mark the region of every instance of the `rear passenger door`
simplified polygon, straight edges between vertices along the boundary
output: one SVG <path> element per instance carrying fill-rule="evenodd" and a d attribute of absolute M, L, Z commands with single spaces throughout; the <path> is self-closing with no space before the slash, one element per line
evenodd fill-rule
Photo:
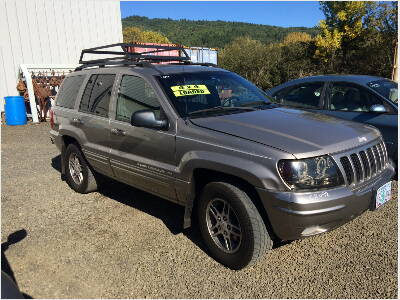
<path fill-rule="evenodd" d="M 126 74 L 121 77 L 116 97 L 115 108 L 115 113 L 111 120 L 110 127 L 112 148 L 110 158 L 110 162 L 115 175 L 119 180 L 141 189 L 173 201 L 175 201 L 176 197 L 174 184 L 175 156 L 175 127 L 170 123 L 169 130 L 161 130 L 132 126 L 130 123 L 131 115 L 138 110 L 148 109 L 153 111 L 158 119 L 167 119 L 159 98 L 150 83 L 140 76 L 130 75 Z"/>
<path fill-rule="evenodd" d="M 110 146 L 109 135 L 110 137 L 109 108 L 110 100 L 113 92 L 113 88 L 116 74 L 92 74 L 89 78 L 87 82 L 80 101 L 77 116 L 71 121 L 74 125 L 82 137 L 82 149 L 86 158 L 92 167 L 99 172 L 112 177 L 112 170 L 109 162 Z"/>

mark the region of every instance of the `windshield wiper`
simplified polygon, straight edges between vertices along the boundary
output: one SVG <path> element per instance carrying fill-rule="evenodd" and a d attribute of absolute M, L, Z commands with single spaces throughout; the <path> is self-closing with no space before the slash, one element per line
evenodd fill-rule
<path fill-rule="evenodd" d="M 243 107 L 251 107 L 256 108 L 254 107 L 260 108 L 266 106 L 278 106 L 278 104 L 276 103 L 271 102 L 267 101 L 252 101 L 254 102 L 250 102 L 244 103 L 240 106 Z"/>
<path fill-rule="evenodd" d="M 228 107 L 220 106 L 216 106 L 211 108 L 193 111 L 188 113 L 188 117 L 189 116 L 206 113 L 209 112 L 228 111 L 253 111 L 257 109 L 250 107 Z"/>

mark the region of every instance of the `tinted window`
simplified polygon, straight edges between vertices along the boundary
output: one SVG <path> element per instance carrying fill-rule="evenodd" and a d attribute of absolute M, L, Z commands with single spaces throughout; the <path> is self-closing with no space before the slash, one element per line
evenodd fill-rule
<path fill-rule="evenodd" d="M 334 83 L 330 91 L 330 109 L 333 110 L 347 111 L 364 112 L 369 112 L 372 105 L 384 105 L 388 112 L 392 110 L 387 104 L 364 88 L 354 85 L 346 83 Z"/>
<path fill-rule="evenodd" d="M 274 98 L 280 103 L 284 105 L 292 106 L 302 108 L 319 109 L 319 104 L 320 98 L 324 84 L 322 82 L 314 83 L 304 84 L 293 87 L 288 88 L 275 94 Z"/>
<path fill-rule="evenodd" d="M 91 76 L 85 88 L 79 108 L 79 111 L 85 112 L 97 115 L 99 116 L 108 117 L 109 105 L 112 89 L 115 77 L 115 75 L 105 74 L 97 74 Z"/>
<path fill-rule="evenodd" d="M 288 90 L 288 88 L 284 89 L 283 89 L 273 94 L 272 101 L 276 103 L 281 103 L 284 96 Z"/>
<path fill-rule="evenodd" d="M 148 83 L 143 79 L 139 77 L 135 76 L 130 76 L 126 75 L 122 77 L 120 87 L 118 93 L 117 105 L 116 118 L 118 120 L 129 122 L 133 113 L 140 110 L 152 110 L 155 114 L 158 119 L 160 116 L 160 105 L 156 95 L 154 91 Z"/>
<path fill-rule="evenodd" d="M 239 107 L 257 105 L 262 105 L 270 101 L 267 95 L 253 84 L 241 77 L 231 72 L 225 72 L 216 71 L 212 72 L 198 72 L 175 74 L 160 76 L 159 79 L 164 89 L 180 116 L 185 117 L 196 111 L 222 106 L 225 107 Z"/>
<path fill-rule="evenodd" d="M 58 106 L 68 108 L 74 108 L 75 102 L 77 96 L 83 81 L 84 77 L 83 75 L 78 75 L 80 76 L 67 77 L 64 79 L 57 97 L 56 104 Z"/>
<path fill-rule="evenodd" d="M 379 80 L 368 83 L 367 85 L 378 92 L 379 94 L 388 99 L 392 100 L 392 101 L 397 103 L 398 101 L 398 84 L 395 82 L 390 80 L 384 79 L 383 80 Z"/>

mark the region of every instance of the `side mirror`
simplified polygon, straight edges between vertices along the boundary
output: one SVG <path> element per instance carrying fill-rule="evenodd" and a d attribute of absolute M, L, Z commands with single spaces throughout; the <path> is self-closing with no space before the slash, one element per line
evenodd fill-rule
<path fill-rule="evenodd" d="M 370 112 L 382 113 L 386 112 L 386 110 L 384 106 L 379 104 L 374 104 L 376 105 L 372 105 L 370 108 Z"/>
<path fill-rule="evenodd" d="M 152 128 L 157 129 L 164 130 L 162 129 L 167 129 L 168 125 L 168 121 L 166 120 L 157 120 L 153 111 L 149 110 L 141 110 L 134 112 L 131 117 L 131 125 L 138 127 Z"/>

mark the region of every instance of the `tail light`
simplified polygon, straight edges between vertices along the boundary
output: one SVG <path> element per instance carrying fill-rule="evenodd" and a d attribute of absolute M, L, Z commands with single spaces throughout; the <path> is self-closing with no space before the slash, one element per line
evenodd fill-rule
<path fill-rule="evenodd" d="M 50 111 L 50 125 L 53 130 L 55 126 L 53 125 L 55 125 L 54 122 L 54 112 L 51 108 Z"/>

